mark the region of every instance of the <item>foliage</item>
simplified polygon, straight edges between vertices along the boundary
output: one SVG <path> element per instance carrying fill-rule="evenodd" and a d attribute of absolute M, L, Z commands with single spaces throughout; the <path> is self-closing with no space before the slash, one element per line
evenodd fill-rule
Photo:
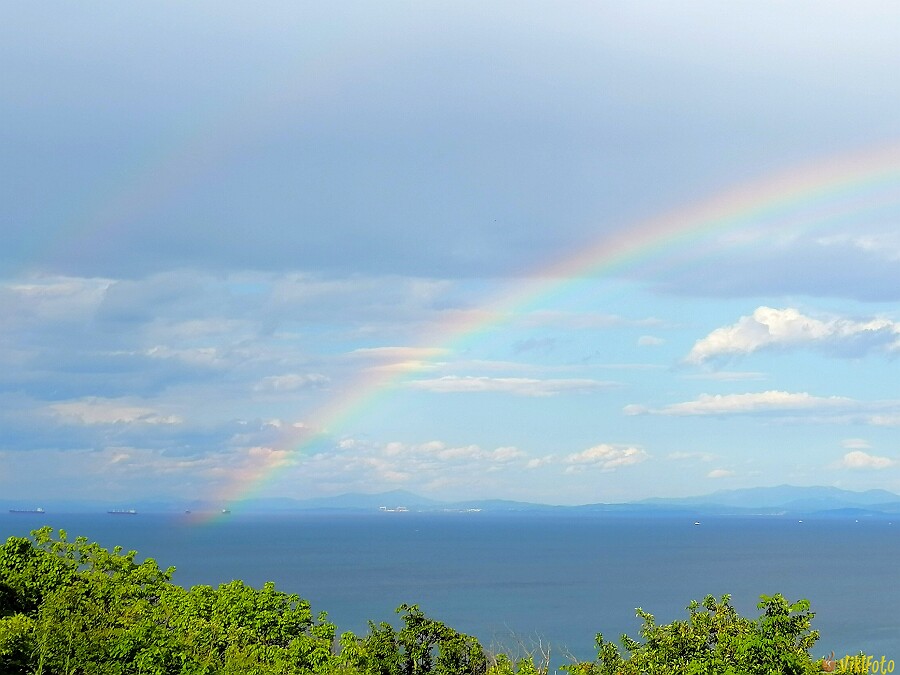
<path fill-rule="evenodd" d="M 371 622 L 366 636 L 344 633 L 336 642 L 336 628 L 323 613 L 315 616 L 307 600 L 277 590 L 271 582 L 256 590 L 240 581 L 185 589 L 170 582 L 174 569 L 161 570 L 152 558 L 137 563 L 135 551 L 108 550 L 81 537 L 70 542 L 65 532 L 43 528 L 32 533 L 32 539 L 13 537 L 0 547 L 0 673 L 7 675 L 353 675 L 548 675 L 550 650 L 541 646 L 542 659 L 537 666 L 531 653 L 517 660 L 504 653 L 486 654 L 479 641 L 426 616 L 416 604 L 398 607 L 403 627 Z M 760 617 L 752 621 L 737 614 L 727 595 L 718 600 L 711 596 L 689 605 L 687 619 L 658 626 L 652 614 L 636 610 L 643 622 L 638 639 L 621 638 L 627 657 L 598 633 L 596 660 L 564 667 L 572 675 L 647 675 L 677 673 L 688 675 L 807 675 L 821 671 L 808 653 L 818 636 L 810 627 L 813 616 L 805 599 L 792 604 L 780 595 L 762 596 Z"/>
<path fill-rule="evenodd" d="M 484 675 L 487 670 L 487 660 L 481 645 L 475 638 L 459 633 L 440 622 L 426 617 L 417 606 L 403 604 L 397 611 L 403 614 L 404 627 L 398 631 L 389 623 L 369 624 L 369 634 L 361 639 L 350 633 L 341 636 L 341 656 L 344 666 L 364 675 L 455 675 L 459 674 Z"/>
<path fill-rule="evenodd" d="M 740 616 L 732 606 L 728 594 L 719 600 L 709 595 L 700 603 L 692 601 L 688 607 L 689 618 L 664 625 L 656 625 L 654 616 L 638 608 L 637 615 L 644 621 L 639 633 L 642 641 L 623 636 L 622 643 L 630 655 L 624 659 L 615 644 L 605 641 L 601 633 L 596 636 L 598 655 L 595 663 L 575 663 L 565 668 L 573 675 L 647 675 L 678 672 L 687 675 L 804 675 L 820 672 L 818 663 L 811 658 L 809 651 L 818 638 L 818 633 L 810 629 L 813 616 L 805 599 L 792 604 L 779 594 L 770 597 L 763 595 L 758 606 L 764 613 L 755 621 Z"/>
<path fill-rule="evenodd" d="M 505 654 L 501 653 L 493 657 L 493 662 L 488 669 L 487 675 L 546 675 L 547 671 L 547 667 L 543 666 L 540 667 L 535 664 L 532 656 L 525 657 L 515 662 Z"/>
<path fill-rule="evenodd" d="M 323 614 L 314 619 L 308 603 L 297 596 L 278 592 L 271 583 L 256 591 L 237 580 L 214 589 L 204 585 L 186 590 L 170 582 L 173 569 L 162 571 L 151 558 L 137 564 L 135 551 L 107 550 L 81 537 L 70 542 L 63 530 L 55 540 L 51 528 L 34 531 L 34 541 L 12 537 L 0 549 L 0 623 L 0 672 L 120 675 L 136 673 L 198 675 L 218 673 L 273 674 L 326 672 L 332 658 L 335 628 Z"/>

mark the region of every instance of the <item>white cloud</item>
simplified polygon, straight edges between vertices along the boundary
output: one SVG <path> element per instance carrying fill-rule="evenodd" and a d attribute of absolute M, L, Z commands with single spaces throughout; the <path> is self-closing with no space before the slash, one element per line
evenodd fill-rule
<path fill-rule="evenodd" d="M 522 458 L 525 454 L 523 451 L 513 446 L 505 446 L 497 448 L 490 453 L 490 458 L 494 461 L 503 463 Z"/>
<path fill-rule="evenodd" d="M 855 438 L 848 438 L 850 439 L 845 439 L 841 442 L 841 446 L 847 449 L 856 450 L 860 450 L 867 449 L 871 447 L 869 442 L 863 439 Z"/>
<path fill-rule="evenodd" d="M 643 335 L 638 338 L 637 343 L 638 346 L 658 346 L 664 344 L 665 341 L 661 338 L 653 336 L 647 335 Z"/>
<path fill-rule="evenodd" d="M 529 459 L 527 453 L 518 447 L 509 445 L 492 448 L 484 448 L 476 444 L 449 444 L 439 440 L 416 443 L 395 441 L 384 443 L 364 439 L 348 438 L 338 443 L 331 449 L 298 459 L 299 467 L 296 480 L 315 486 L 334 486 L 335 491 L 359 490 L 369 492 L 391 488 L 391 484 L 403 482 L 414 485 L 414 489 L 440 489 L 469 490 L 476 486 L 490 484 L 495 488 L 489 493 L 499 494 L 512 475 L 524 476 Z"/>
<path fill-rule="evenodd" d="M 872 455 L 860 450 L 854 450 L 845 454 L 840 463 L 843 468 L 856 469 L 883 469 L 894 465 L 897 461 L 887 457 Z"/>
<path fill-rule="evenodd" d="M 552 462 L 554 458 L 553 455 L 547 455 L 537 458 L 533 458 L 527 461 L 525 465 L 525 468 L 530 470 L 535 469 L 548 464 Z"/>
<path fill-rule="evenodd" d="M 138 424 L 160 424 L 173 425 L 182 423 L 183 419 L 176 415 L 165 415 L 153 408 L 136 405 L 126 400 L 90 398 L 73 401 L 62 402 L 50 405 L 49 409 L 56 415 L 69 422 L 87 425 Z"/>
<path fill-rule="evenodd" d="M 640 463 L 647 459 L 648 455 L 646 451 L 636 446 L 601 444 L 587 449 L 581 452 L 568 455 L 564 460 L 574 468 L 578 466 L 591 466 L 600 468 L 605 471 L 611 471 L 621 467 Z"/>
<path fill-rule="evenodd" d="M 304 374 L 289 373 L 281 375 L 265 377 L 254 386 L 254 390 L 265 392 L 276 392 L 274 393 L 295 391 L 312 388 L 320 388 L 326 386 L 329 382 L 329 378 L 324 375 L 316 373 Z"/>
<path fill-rule="evenodd" d="M 155 359 L 175 359 L 189 366 L 212 367 L 226 366 L 227 360 L 222 350 L 216 347 L 202 347 L 178 349 L 162 345 L 158 345 L 144 351 L 147 357 Z"/>
<path fill-rule="evenodd" d="M 733 415 L 762 413 L 799 412 L 821 410 L 848 410 L 856 405 L 852 399 L 840 397 L 816 397 L 804 392 L 796 393 L 772 390 L 756 393 L 717 395 L 702 394 L 695 400 L 672 404 L 656 410 L 637 405 L 625 406 L 624 411 L 627 415 L 650 414 L 681 416 L 716 415 Z"/>
<path fill-rule="evenodd" d="M 290 451 L 283 449 L 264 446 L 253 446 L 246 450 L 247 457 L 255 464 L 261 462 L 265 463 L 267 467 L 271 468 L 286 465 L 290 460 Z"/>
<path fill-rule="evenodd" d="M 719 328 L 697 341 L 686 358 L 687 362 L 697 364 L 722 357 L 746 355 L 762 349 L 811 347 L 846 356 L 861 356 L 870 352 L 895 352 L 900 350 L 900 323 L 883 318 L 875 318 L 864 322 L 841 318 L 819 319 L 808 316 L 793 308 L 777 309 L 763 306 L 756 309 L 751 316 L 743 316 L 735 324 Z"/>
<path fill-rule="evenodd" d="M 875 414 L 870 416 L 867 421 L 873 425 L 887 427 L 895 427 L 900 426 L 900 413 L 896 413 L 894 414 Z"/>
<path fill-rule="evenodd" d="M 485 457 L 485 453 L 476 445 L 448 447 L 436 446 L 436 444 L 431 444 L 432 448 L 425 446 L 410 448 L 413 453 L 418 451 L 425 450 L 425 454 L 431 454 L 433 447 L 433 454 L 443 460 L 473 460 Z"/>
<path fill-rule="evenodd" d="M 731 470 L 720 468 L 712 470 L 707 474 L 707 478 L 716 479 L 734 476 L 735 472 Z"/>
<path fill-rule="evenodd" d="M 482 376 L 445 376 L 440 378 L 415 380 L 407 383 L 407 387 L 437 393 L 468 393 L 495 392 L 537 397 L 557 395 L 563 393 L 590 393 L 610 387 L 613 383 L 589 379 L 548 379 L 544 380 L 529 378 L 497 378 Z"/>
<path fill-rule="evenodd" d="M 526 453 L 515 446 L 503 446 L 490 450 L 486 450 L 475 444 L 463 445 L 448 445 L 444 442 L 435 440 L 416 444 L 410 444 L 398 442 L 389 442 L 381 445 L 364 442 L 352 439 L 345 439 L 339 443 L 340 450 L 364 454 L 368 456 L 379 456 L 412 466 L 417 463 L 438 460 L 442 462 L 484 462 L 502 464 L 526 457 Z"/>
<path fill-rule="evenodd" d="M 42 276 L 12 283 L 0 284 L 0 294 L 6 322 L 17 316 L 50 322 L 71 320 L 82 321 L 96 311 L 103 301 L 108 290 L 115 282 L 111 279 L 58 276 Z"/>

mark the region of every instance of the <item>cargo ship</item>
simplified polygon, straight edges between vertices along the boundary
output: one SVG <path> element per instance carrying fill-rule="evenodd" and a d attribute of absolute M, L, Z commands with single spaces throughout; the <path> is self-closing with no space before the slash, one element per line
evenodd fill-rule
<path fill-rule="evenodd" d="M 137 515 L 137 511 L 135 509 L 131 509 L 123 510 L 116 509 L 107 511 L 108 514 L 113 515 Z"/>
<path fill-rule="evenodd" d="M 33 509 L 9 509 L 9 513 L 14 514 L 44 514 L 45 510 L 40 507 Z"/>

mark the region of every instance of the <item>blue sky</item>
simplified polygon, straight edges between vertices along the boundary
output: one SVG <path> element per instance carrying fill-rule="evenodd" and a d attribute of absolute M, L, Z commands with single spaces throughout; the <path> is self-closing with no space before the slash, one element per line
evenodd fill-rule
<path fill-rule="evenodd" d="M 557 503 L 609 502 L 783 483 L 900 490 L 900 228 L 899 9 L 891 2 L 515 3 L 159 3 L 110 7 L 100 3 L 6 6 L 0 21 L 0 169 L 0 493 L 17 503 L 62 498 L 225 500 L 247 495 L 303 497 L 401 488 L 442 499 L 497 497 Z M 725 226 L 647 242 L 611 265 L 575 265 L 578 255 L 650 231 L 648 223 L 742 190 L 827 169 L 853 176 L 855 163 L 881 152 L 879 181 L 844 182 Z"/>

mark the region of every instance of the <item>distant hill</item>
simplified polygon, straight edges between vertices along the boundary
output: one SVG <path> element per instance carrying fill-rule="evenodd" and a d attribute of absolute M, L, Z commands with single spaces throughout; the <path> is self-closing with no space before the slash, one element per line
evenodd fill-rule
<path fill-rule="evenodd" d="M 804 486 L 778 485 L 780 486 L 741 489 L 721 491 L 701 496 L 681 498 L 656 498 L 644 500 L 637 503 L 662 508 L 692 508 L 702 512 L 735 513 L 745 512 L 836 515 L 853 512 L 859 514 L 891 514 L 900 513 L 900 496 L 885 490 L 872 490 L 857 492 L 826 486 Z"/>
<path fill-rule="evenodd" d="M 857 492 L 826 486 L 811 486 L 803 487 L 787 485 L 718 491 L 702 496 L 679 498 L 654 498 L 643 500 L 636 503 L 659 505 L 679 505 L 683 506 L 716 505 L 749 508 L 829 509 L 838 508 L 871 506 L 893 502 L 900 502 L 900 496 L 884 490 L 870 490 L 863 492 Z"/>
<path fill-rule="evenodd" d="M 333 496 L 304 499 L 280 498 L 258 498 L 235 501 L 228 504 L 197 500 L 182 503 L 139 501 L 127 504 L 107 504 L 94 501 L 43 502 L 46 512 L 101 512 L 111 509 L 135 508 L 140 513 L 218 512 L 226 507 L 235 513 L 376 512 L 382 507 L 393 512 L 400 510 L 415 512 L 487 512 L 499 514 L 567 514 L 571 515 L 616 514 L 639 516 L 666 515 L 736 515 L 769 514 L 814 515 L 839 517 L 887 515 L 900 515 L 900 495 L 883 490 L 857 492 L 826 486 L 780 486 L 725 490 L 694 497 L 654 498 L 628 503 L 599 503 L 571 506 L 559 506 L 510 500 L 492 499 L 446 502 L 427 498 L 405 490 L 399 490 L 377 493 L 350 493 Z M 18 504 L 9 504 L 6 508 L 23 508 Z"/>
<path fill-rule="evenodd" d="M 520 501 L 493 499 L 447 502 L 430 499 L 402 490 L 372 494 L 355 493 L 303 500 L 255 500 L 244 502 L 239 506 L 245 511 L 356 510 L 372 511 L 382 506 L 392 509 L 402 506 L 411 511 L 482 511 L 496 513 L 588 514 L 593 513 L 646 514 L 677 513 L 734 515 L 760 513 L 812 514 L 817 513 L 836 515 L 843 513 L 871 514 L 878 513 L 900 513 L 900 496 L 884 490 L 857 492 L 826 486 L 781 486 L 727 490 L 699 496 L 680 498 L 656 498 L 627 503 L 600 503 L 571 506 L 558 506 Z"/>
<path fill-rule="evenodd" d="M 379 510 L 382 506 L 389 510 L 395 510 L 402 507 L 410 511 L 468 511 L 475 510 L 508 511 L 541 510 L 558 508 L 547 505 L 496 499 L 476 500 L 461 502 L 448 502 L 433 500 L 402 489 L 378 493 L 350 493 L 333 496 L 299 500 L 291 499 L 261 499 L 245 500 L 233 506 L 245 512 L 326 510 L 331 511 L 368 511 Z"/>
<path fill-rule="evenodd" d="M 349 493 L 333 496 L 298 500 L 294 499 L 261 499 L 245 500 L 241 502 L 242 510 L 260 511 L 311 510 L 323 509 L 328 510 L 375 510 L 383 506 L 390 508 L 405 507 L 409 509 L 423 509 L 430 510 L 438 507 L 443 503 L 403 490 L 394 490 L 380 493 Z"/>

